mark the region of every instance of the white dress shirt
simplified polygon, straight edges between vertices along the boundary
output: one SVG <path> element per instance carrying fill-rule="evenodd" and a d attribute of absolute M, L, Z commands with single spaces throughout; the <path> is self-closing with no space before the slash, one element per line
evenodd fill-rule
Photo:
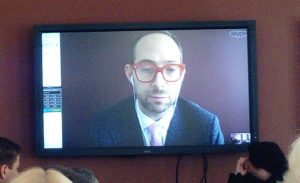
<path fill-rule="evenodd" d="M 150 142 L 151 136 L 148 131 L 147 128 L 154 123 L 155 123 L 161 127 L 160 130 L 161 130 L 160 132 L 162 135 L 163 143 L 162 141 L 163 146 L 165 143 L 167 132 L 172 118 L 174 113 L 175 107 L 175 105 L 174 105 L 168 109 L 166 113 L 162 118 L 157 121 L 154 120 L 149 117 L 142 112 L 138 104 L 138 99 L 136 99 L 135 106 L 141 129 L 143 133 L 143 137 L 144 145 L 146 146 L 150 146 Z"/>

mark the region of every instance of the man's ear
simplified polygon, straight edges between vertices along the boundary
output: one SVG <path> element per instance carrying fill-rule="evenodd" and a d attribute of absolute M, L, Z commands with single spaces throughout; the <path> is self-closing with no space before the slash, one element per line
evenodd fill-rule
<path fill-rule="evenodd" d="M 6 165 L 1 165 L 0 170 L 0 177 L 1 179 L 5 179 L 6 177 L 8 166 Z"/>
<path fill-rule="evenodd" d="M 130 64 L 126 64 L 124 69 L 125 71 L 126 76 L 130 83 L 132 83 L 133 71 L 132 66 L 131 68 Z"/>

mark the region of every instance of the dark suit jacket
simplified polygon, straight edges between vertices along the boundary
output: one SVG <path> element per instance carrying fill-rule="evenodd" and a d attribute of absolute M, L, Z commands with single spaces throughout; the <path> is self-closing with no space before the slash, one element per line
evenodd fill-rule
<path fill-rule="evenodd" d="M 177 105 L 167 133 L 165 146 L 188 145 L 201 145 L 224 144 L 224 140 L 222 132 L 220 128 L 218 117 L 205 109 L 194 103 L 181 98 L 178 98 Z M 129 98 L 122 101 L 98 116 L 93 124 L 92 129 L 94 144 L 97 147 L 131 146 L 144 146 L 143 140 L 143 136 L 137 115 L 135 109 L 133 98 Z"/>

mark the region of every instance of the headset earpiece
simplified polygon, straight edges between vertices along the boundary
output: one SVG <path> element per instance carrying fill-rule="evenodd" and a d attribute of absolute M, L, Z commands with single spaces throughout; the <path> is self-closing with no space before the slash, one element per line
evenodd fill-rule
<path fill-rule="evenodd" d="M 133 86 L 133 75 L 130 76 L 130 81 Z"/>

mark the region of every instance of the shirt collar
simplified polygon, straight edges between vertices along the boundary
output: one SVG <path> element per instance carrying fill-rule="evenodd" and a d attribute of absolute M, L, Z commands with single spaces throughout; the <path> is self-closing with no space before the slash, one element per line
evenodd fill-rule
<path fill-rule="evenodd" d="M 156 123 L 158 124 L 165 129 L 168 130 L 170 123 L 174 113 L 175 107 L 175 105 L 171 106 L 167 111 L 165 115 L 160 119 L 157 121 L 154 120 L 149 117 L 142 112 L 138 104 L 138 99 L 136 99 L 135 104 L 135 106 L 137 114 L 142 130 L 145 130 L 146 128 L 154 123 Z"/>

